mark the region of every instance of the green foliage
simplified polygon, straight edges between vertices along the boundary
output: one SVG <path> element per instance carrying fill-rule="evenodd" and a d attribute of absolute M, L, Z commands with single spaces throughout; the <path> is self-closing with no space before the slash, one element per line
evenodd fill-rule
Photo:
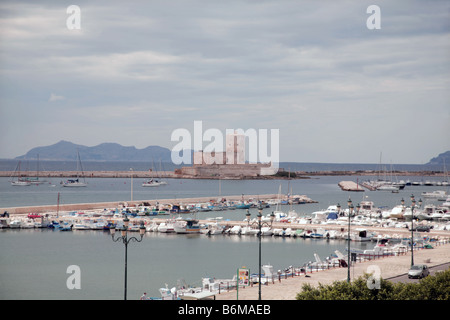
<path fill-rule="evenodd" d="M 450 269 L 438 273 L 434 276 L 429 276 L 416 283 L 393 283 L 387 280 L 381 278 L 379 284 L 379 289 L 370 289 L 368 285 L 368 280 L 370 284 L 371 274 L 366 274 L 350 283 L 346 281 L 336 281 L 329 285 L 325 285 L 321 284 L 317 287 L 313 287 L 309 284 L 303 284 L 301 292 L 297 294 L 296 299 L 299 300 L 450 300 Z"/>

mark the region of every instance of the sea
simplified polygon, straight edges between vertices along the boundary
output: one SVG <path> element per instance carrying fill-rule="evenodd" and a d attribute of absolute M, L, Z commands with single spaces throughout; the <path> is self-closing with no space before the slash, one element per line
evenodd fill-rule
<path fill-rule="evenodd" d="M 60 232 L 49 229 L 2 229 L 0 233 L 0 300 L 119 300 L 124 298 L 124 260 L 125 248 L 123 243 L 113 242 L 108 232 L 91 230 L 85 231 Z M 59 193 L 60 204 L 119 201 L 138 200 L 158 200 L 193 197 L 225 198 L 229 195 L 245 195 L 280 194 L 306 195 L 318 203 L 283 206 L 276 209 L 286 210 L 294 209 L 301 217 L 339 203 L 345 208 L 350 197 L 355 204 L 365 200 L 373 201 L 376 206 L 390 208 L 399 204 L 403 197 L 407 203 L 411 194 L 419 198 L 422 192 L 443 189 L 436 186 L 407 186 L 398 193 L 382 191 L 344 192 L 337 185 L 342 180 L 362 181 L 375 178 L 373 176 L 314 176 L 309 179 L 275 180 L 215 180 L 167 179 L 168 185 L 152 188 L 145 188 L 141 186 L 144 179 L 133 178 L 131 187 L 131 178 L 86 178 L 87 188 L 63 188 L 60 184 L 61 178 L 47 178 L 47 184 L 23 187 L 11 186 L 8 177 L 0 177 L 0 208 L 56 204 Z M 160 297 L 159 288 L 167 286 L 171 288 L 180 283 L 200 287 L 202 278 L 207 277 L 230 279 L 236 274 L 238 268 L 245 266 L 254 274 L 258 269 L 258 240 L 256 236 L 190 235 L 166 234 L 147 232 L 141 242 L 131 242 L 128 246 L 128 262 L 127 295 L 130 300 L 138 299 L 146 291 L 147 296 Z M 272 264 L 275 270 L 282 270 L 290 266 L 299 267 L 314 259 L 315 252 L 323 259 L 338 250 L 345 253 L 347 242 L 343 240 L 331 240 L 273 237 L 262 237 L 262 264 Z M 224 211 L 197 213 L 195 217 L 201 219 L 221 217 L 223 221 L 230 220 L 244 220 L 246 210 Z M 140 170 L 136 163 L 112 164 L 95 164 L 100 166 L 89 170 L 114 170 L 127 170 L 131 167 Z M 44 162 L 45 170 L 73 170 L 60 162 L 53 164 Z M 72 288 L 74 265 L 79 271 L 80 287 Z M 351 246 L 360 249 L 372 248 L 374 243 L 355 243 Z M 398 180 L 431 180 L 425 177 L 397 176 Z M 324 166 L 308 164 L 312 169 L 304 171 L 322 171 Z M 263 215 L 270 214 L 276 207 L 264 208 Z M 257 209 L 250 209 L 251 216 L 256 217 Z M 431 178 L 441 182 L 444 177 Z M 333 165 L 328 165 L 329 170 L 336 170 Z M 14 166 L 3 170 L 14 170 Z M 6 164 L 0 161 L 0 168 Z M 396 166 L 397 171 L 405 169 Z"/>

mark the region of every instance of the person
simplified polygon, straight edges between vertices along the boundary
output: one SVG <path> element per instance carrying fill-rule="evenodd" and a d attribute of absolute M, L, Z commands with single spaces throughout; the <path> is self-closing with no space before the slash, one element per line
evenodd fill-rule
<path fill-rule="evenodd" d="M 147 300 L 146 292 L 143 292 L 145 293 L 141 296 L 140 300 Z"/>

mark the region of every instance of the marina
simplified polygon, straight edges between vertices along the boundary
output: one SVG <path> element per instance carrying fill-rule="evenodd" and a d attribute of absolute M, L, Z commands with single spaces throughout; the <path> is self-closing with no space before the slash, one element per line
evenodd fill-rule
<path fill-rule="evenodd" d="M 160 289 L 167 294 L 175 287 L 202 288 L 204 279 L 232 280 L 238 267 L 247 266 L 251 271 L 253 282 L 258 267 L 256 253 L 258 230 L 249 226 L 249 222 L 254 222 L 261 206 L 264 221 L 269 222 L 273 212 L 274 218 L 271 228 L 262 229 L 263 265 L 272 266 L 276 277 L 280 269 L 282 277 L 294 274 L 296 278 L 305 278 L 307 269 L 313 272 L 331 267 L 339 269 L 337 251 L 346 257 L 348 216 L 347 201 L 350 195 L 355 205 L 360 203 L 360 213 L 351 218 L 351 248 L 363 254 L 360 259 L 379 256 L 380 252 L 374 248 L 380 240 L 389 240 L 393 246 L 407 245 L 410 237 L 408 214 L 408 205 L 399 208 L 401 197 L 408 199 L 411 192 L 420 193 L 432 191 L 426 187 L 408 186 L 398 194 L 381 192 L 343 192 L 337 184 L 346 178 L 339 176 L 316 179 L 268 181 L 167 180 L 168 184 L 155 188 L 139 188 L 143 180 L 133 179 L 133 196 L 131 192 L 130 179 L 88 179 L 88 188 L 64 188 L 50 184 L 21 188 L 12 187 L 5 178 L 1 195 L 2 205 L 20 197 L 20 203 L 46 201 L 40 206 L 2 206 L 10 217 L 1 217 L 1 224 L 5 227 L 0 230 L 4 287 L 1 291 L 2 297 L 28 299 L 53 299 L 61 297 L 68 299 L 121 299 L 122 287 L 119 281 L 111 285 L 109 278 L 123 278 L 122 250 L 111 242 L 110 227 L 121 227 L 125 216 L 130 219 L 130 236 L 144 223 L 146 231 L 140 244 L 130 246 L 129 299 L 137 299 L 146 291 L 148 297 L 161 298 Z M 450 234 L 447 217 L 441 216 L 431 217 L 438 209 L 446 213 L 445 202 L 432 198 L 425 199 L 414 226 L 429 227 L 429 232 L 417 232 L 414 240 L 418 247 L 446 242 Z M 81 291 L 70 291 L 64 286 L 67 276 L 65 269 L 72 264 L 79 265 L 83 271 L 83 285 Z M 189 233 L 175 231 L 175 223 L 182 224 L 191 218 L 196 227 Z M 211 280 L 208 286 L 233 291 L 232 283 L 228 281 L 218 285 Z M 24 274 L 31 278 L 50 273 L 55 277 L 44 276 L 39 282 L 22 280 Z M 60 205 L 54 203 L 60 193 Z M 106 200 L 99 204 L 90 199 Z M 100 270 L 109 270 L 107 276 Z M 257 191 L 250 195 L 248 190 Z M 25 271 L 27 265 L 31 270 Z"/>

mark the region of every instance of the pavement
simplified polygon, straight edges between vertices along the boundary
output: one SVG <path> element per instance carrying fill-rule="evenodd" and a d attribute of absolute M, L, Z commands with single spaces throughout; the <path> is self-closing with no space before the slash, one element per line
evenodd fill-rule
<path fill-rule="evenodd" d="M 277 279 L 274 284 L 263 285 L 261 292 L 262 300 L 295 300 L 297 293 L 301 291 L 302 284 L 308 283 L 316 287 L 319 283 L 326 284 L 330 284 L 337 280 L 347 280 L 348 268 L 337 268 L 327 270 L 310 273 L 292 278 L 282 279 L 280 283 Z M 386 279 L 399 276 L 407 273 L 411 264 L 411 252 L 404 255 L 387 257 L 375 260 L 355 263 L 351 268 L 351 279 L 357 278 L 365 273 L 370 273 L 374 272 L 374 277 L 378 275 L 382 278 Z M 431 267 L 450 262 L 450 244 L 435 245 L 434 249 L 422 249 L 414 251 L 414 264 L 425 264 Z M 239 288 L 239 300 L 258 300 L 258 285 L 254 285 L 253 287 Z M 234 290 L 216 295 L 216 300 L 236 300 L 236 291 Z"/>

